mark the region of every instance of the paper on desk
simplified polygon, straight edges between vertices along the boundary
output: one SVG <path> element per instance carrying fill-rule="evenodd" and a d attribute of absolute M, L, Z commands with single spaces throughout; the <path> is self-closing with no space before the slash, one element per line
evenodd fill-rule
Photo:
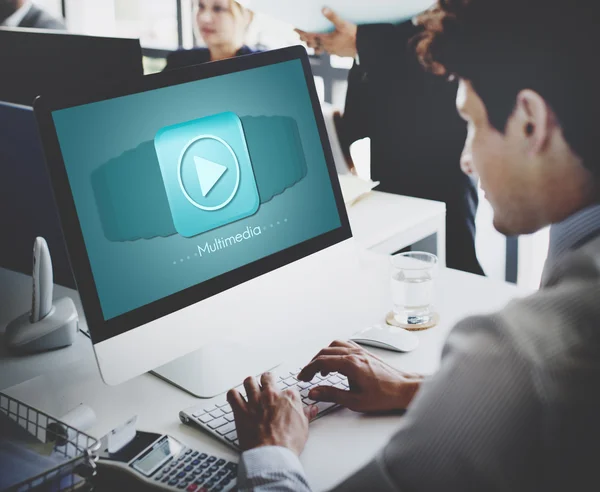
<path fill-rule="evenodd" d="M 378 181 L 365 180 L 353 174 L 344 174 L 342 175 L 338 175 L 345 204 L 350 207 L 363 196 L 380 184 Z"/>
<path fill-rule="evenodd" d="M 356 2 L 345 0 L 242 0 L 240 2 L 255 12 L 262 13 L 279 19 L 305 31 L 322 32 L 332 30 L 332 25 L 321 13 L 323 7 L 327 6 L 337 13 L 342 18 L 356 24 L 393 23 L 402 22 L 427 9 L 434 4 L 434 0 L 404 0 L 400 1 L 378 0 L 371 0 L 367 2 Z"/>

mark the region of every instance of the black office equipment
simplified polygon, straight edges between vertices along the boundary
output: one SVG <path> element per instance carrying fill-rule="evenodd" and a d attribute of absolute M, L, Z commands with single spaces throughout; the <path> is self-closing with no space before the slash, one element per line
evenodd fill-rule
<path fill-rule="evenodd" d="M 138 39 L 90 36 L 53 31 L 30 29 L 0 27 L 0 101 L 4 101 L 31 106 L 36 96 L 44 94 L 90 94 L 90 87 L 101 87 L 114 82 L 119 82 L 143 75 L 141 47 Z"/>
<path fill-rule="evenodd" d="M 31 252 L 35 238 L 40 235 L 46 239 L 52 258 L 55 282 L 70 287 L 75 286 L 65 246 L 58 215 L 38 133 L 35 117 L 32 108 L 0 102 L 0 211 L 0 267 L 6 268 L 30 275 L 32 270 Z"/>

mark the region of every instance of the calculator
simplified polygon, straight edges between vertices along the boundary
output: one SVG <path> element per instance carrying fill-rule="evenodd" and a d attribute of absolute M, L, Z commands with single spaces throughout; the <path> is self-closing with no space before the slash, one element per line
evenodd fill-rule
<path fill-rule="evenodd" d="M 161 490 L 197 492 L 228 492 L 236 489 L 237 477 L 237 463 L 221 457 L 186 446 L 171 436 L 138 431 L 132 441 L 115 453 L 109 453 L 106 437 L 101 440 L 101 450 L 99 454 L 98 469 L 99 477 L 112 476 L 113 480 L 121 485 L 127 480 L 130 484 L 135 482 L 146 490 Z"/>

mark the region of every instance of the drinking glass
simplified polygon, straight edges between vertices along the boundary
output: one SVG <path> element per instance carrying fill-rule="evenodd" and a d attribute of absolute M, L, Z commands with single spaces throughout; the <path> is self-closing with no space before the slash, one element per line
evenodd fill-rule
<path fill-rule="evenodd" d="M 436 256 L 430 253 L 422 252 L 406 252 L 391 256 L 392 271 L 391 278 L 391 287 L 393 306 L 393 314 L 389 320 L 391 324 L 408 329 L 418 330 L 432 327 L 437 323 L 438 317 L 433 305 L 434 299 L 434 279 L 437 272 L 438 260 Z"/>

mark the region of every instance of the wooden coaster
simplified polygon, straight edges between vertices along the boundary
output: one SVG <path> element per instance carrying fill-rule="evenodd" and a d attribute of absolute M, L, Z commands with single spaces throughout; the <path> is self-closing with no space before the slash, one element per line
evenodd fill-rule
<path fill-rule="evenodd" d="M 386 318 L 386 322 L 388 325 L 403 328 L 410 331 L 423 331 L 436 326 L 439 321 L 439 315 L 436 313 L 433 314 L 432 319 L 428 323 L 416 324 L 407 324 L 401 323 L 396 319 L 393 310 L 387 314 Z"/>

